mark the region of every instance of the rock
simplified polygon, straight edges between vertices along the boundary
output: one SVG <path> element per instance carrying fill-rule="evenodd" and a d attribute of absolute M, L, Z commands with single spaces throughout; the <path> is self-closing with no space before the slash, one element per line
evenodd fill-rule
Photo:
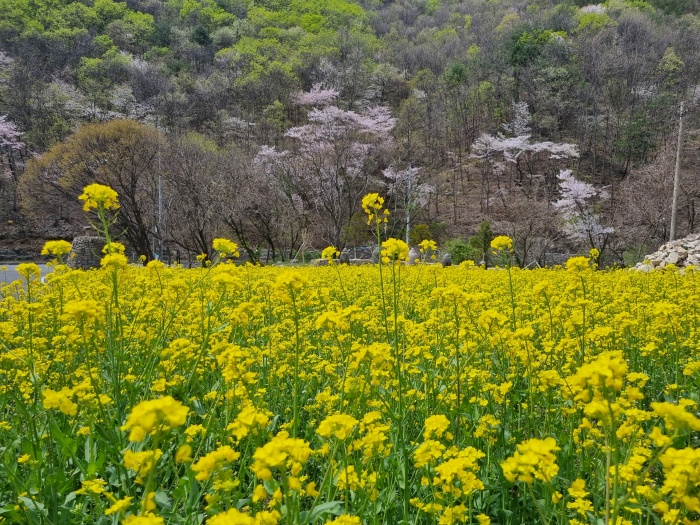
<path fill-rule="evenodd" d="M 671 264 L 677 266 L 682 269 L 687 266 L 696 266 L 700 265 L 700 234 L 692 234 L 687 237 L 662 244 L 657 251 L 647 256 L 644 263 L 637 264 L 635 268 L 641 271 L 648 271 L 655 268 L 663 268 Z"/>

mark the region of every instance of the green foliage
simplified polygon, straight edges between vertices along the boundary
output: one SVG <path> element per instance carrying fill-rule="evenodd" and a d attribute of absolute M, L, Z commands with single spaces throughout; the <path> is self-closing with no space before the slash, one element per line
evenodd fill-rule
<path fill-rule="evenodd" d="M 575 31 L 575 32 L 588 31 L 596 32 L 610 26 L 616 25 L 616 22 L 610 18 L 611 17 L 604 13 L 586 13 L 579 16 L 579 24 Z"/>
<path fill-rule="evenodd" d="M 451 239 L 446 242 L 443 247 L 450 255 L 453 264 L 457 265 L 467 260 L 474 260 L 478 261 L 476 252 L 467 240 L 461 239 Z"/>
<path fill-rule="evenodd" d="M 644 161 L 656 146 L 655 138 L 653 117 L 651 111 L 644 111 L 649 108 L 641 107 L 634 112 L 626 123 L 623 124 L 619 138 L 615 143 L 618 152 L 617 156 L 620 161 Z"/>
<path fill-rule="evenodd" d="M 469 75 L 468 68 L 463 64 L 458 62 L 450 65 L 443 74 L 443 79 L 447 84 L 454 85 L 462 83 L 466 81 Z"/>
<path fill-rule="evenodd" d="M 512 65 L 519 67 L 523 67 L 540 56 L 545 46 L 555 39 L 560 38 L 564 39 L 568 36 L 563 32 L 554 31 L 547 29 L 535 29 L 530 31 L 525 30 L 518 34 L 514 35 L 514 42 L 511 48 L 510 59 Z"/>
<path fill-rule="evenodd" d="M 476 234 L 468 239 L 453 239 L 446 242 L 444 246 L 445 250 L 450 254 L 453 264 L 459 264 L 466 260 L 471 260 L 478 264 L 484 264 L 489 265 L 490 257 L 490 243 L 494 236 L 490 223 L 487 220 L 480 223 L 479 228 Z"/>
<path fill-rule="evenodd" d="M 196 43 L 203 46 L 207 46 L 212 44 L 212 39 L 204 26 L 197 26 L 192 33 L 191 40 Z"/>
<path fill-rule="evenodd" d="M 409 235 L 410 245 L 415 246 L 424 240 L 433 240 L 433 239 L 429 225 L 421 223 L 422 224 L 416 224 L 410 231 Z"/>
<path fill-rule="evenodd" d="M 679 16 L 685 14 L 694 14 L 700 12 L 700 7 L 698 4 L 697 0 L 648 0 L 650 4 L 667 14 Z"/>
<path fill-rule="evenodd" d="M 352 215 L 348 225 L 344 228 L 343 235 L 343 240 L 345 245 L 354 246 L 361 246 L 370 243 L 374 237 L 371 229 L 367 224 L 367 219 L 365 213 L 362 211 L 358 211 Z"/>
<path fill-rule="evenodd" d="M 672 47 L 668 47 L 665 52 L 658 66 L 658 71 L 662 79 L 662 82 L 665 87 L 670 87 L 678 85 L 680 82 L 682 73 L 685 66 L 684 62 L 679 58 Z"/>
<path fill-rule="evenodd" d="M 494 236 L 491 225 L 488 221 L 482 221 L 479 226 L 479 229 L 476 234 L 469 239 L 469 244 L 481 254 L 483 260 L 488 264 L 490 251 L 490 244 Z"/>
<path fill-rule="evenodd" d="M 425 12 L 430 15 L 433 15 L 438 8 L 440 4 L 440 0 L 427 0 L 425 4 Z"/>

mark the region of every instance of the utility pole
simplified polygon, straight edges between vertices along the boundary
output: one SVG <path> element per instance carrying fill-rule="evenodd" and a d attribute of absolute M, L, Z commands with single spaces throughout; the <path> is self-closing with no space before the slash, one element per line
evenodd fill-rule
<path fill-rule="evenodd" d="M 406 219 L 406 244 L 410 246 L 410 220 L 411 202 L 412 180 L 412 167 L 409 161 L 407 172 L 407 196 Z"/>
<path fill-rule="evenodd" d="M 677 213 L 677 205 L 680 182 L 680 173 L 682 149 L 683 120 L 684 108 L 684 101 L 681 101 L 680 106 L 679 125 L 677 149 L 674 180 L 671 215 L 670 234 L 670 241 L 675 240 L 676 233 Z"/>

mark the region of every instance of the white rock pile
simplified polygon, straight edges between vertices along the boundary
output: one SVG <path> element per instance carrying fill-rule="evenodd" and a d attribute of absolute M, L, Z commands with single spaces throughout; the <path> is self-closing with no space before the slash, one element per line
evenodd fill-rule
<path fill-rule="evenodd" d="M 689 266 L 700 266 L 700 234 L 693 234 L 686 237 L 663 244 L 657 251 L 645 257 L 645 261 L 636 265 L 635 268 L 642 271 L 650 271 L 654 269 L 663 268 L 670 264 L 683 268 Z"/>

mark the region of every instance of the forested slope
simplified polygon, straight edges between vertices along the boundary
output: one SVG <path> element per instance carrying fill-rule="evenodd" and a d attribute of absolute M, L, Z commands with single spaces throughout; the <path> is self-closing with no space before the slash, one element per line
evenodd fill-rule
<path fill-rule="evenodd" d="M 253 258 L 264 248 L 284 257 L 290 248 L 364 244 L 368 235 L 356 214 L 362 193 L 374 189 L 390 197 L 394 234 L 404 235 L 406 209 L 413 213 L 413 241 L 427 235 L 441 240 L 472 235 L 481 220 L 514 237 L 522 260 L 543 259 L 546 252 L 600 248 L 614 261 L 654 246 L 668 236 L 670 197 L 680 102 L 685 101 L 685 141 L 679 234 L 696 230 L 695 203 L 698 199 L 696 87 L 700 76 L 700 7 L 697 0 L 610 0 L 604 3 L 503 0 L 413 0 L 352 2 L 348 0 L 127 0 L 0 0 L 0 132 L 4 175 L 0 188 L 1 237 L 12 244 L 18 235 L 71 236 L 84 225 L 74 203 L 80 184 L 97 179 L 131 195 L 121 218 L 131 246 L 151 257 L 163 247 L 197 252 L 209 250 L 213 235 L 234 235 Z"/>

